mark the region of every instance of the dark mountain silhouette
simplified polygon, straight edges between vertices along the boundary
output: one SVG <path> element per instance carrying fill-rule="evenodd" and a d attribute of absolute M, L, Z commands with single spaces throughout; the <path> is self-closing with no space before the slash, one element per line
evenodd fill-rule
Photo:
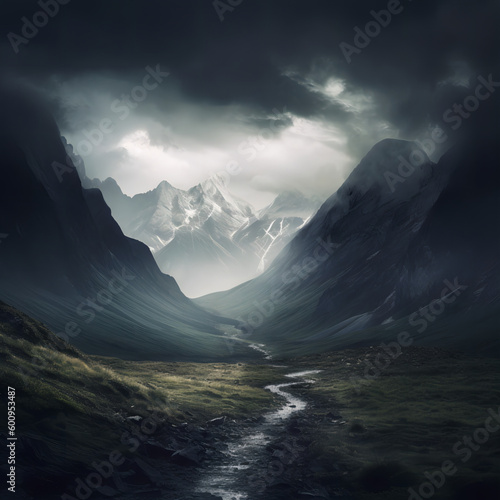
<path fill-rule="evenodd" d="M 497 167 L 500 157 L 497 143 L 486 136 L 454 147 L 434 165 L 414 143 L 396 140 L 384 140 L 371 150 L 338 191 L 327 200 L 316 215 L 281 253 L 263 275 L 230 291 L 203 297 L 198 303 L 238 318 L 244 332 L 275 346 L 276 350 L 297 353 L 320 351 L 330 347 L 353 346 L 397 339 L 398 332 L 407 331 L 415 341 L 493 353 L 500 349 L 497 331 L 500 308 L 500 276 L 498 258 L 500 250 L 500 178 Z M 389 173 L 400 176 L 397 183 L 386 181 L 393 178 Z"/>
<path fill-rule="evenodd" d="M 133 358 L 174 358 L 180 355 L 210 358 L 229 355 L 221 329 L 223 323 L 231 322 L 207 313 L 184 296 L 172 277 L 161 273 L 148 248 L 138 241 L 125 237 L 97 189 L 83 189 L 75 167 L 67 155 L 57 127 L 51 116 L 37 103 L 20 92 L 4 89 L 0 98 L 2 117 L 0 128 L 0 232 L 4 235 L 0 248 L 0 298 L 45 323 L 53 330 L 86 352 Z"/>

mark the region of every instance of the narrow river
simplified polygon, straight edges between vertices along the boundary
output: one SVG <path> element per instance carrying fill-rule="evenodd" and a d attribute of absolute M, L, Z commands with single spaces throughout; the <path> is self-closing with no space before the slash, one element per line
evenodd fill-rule
<path fill-rule="evenodd" d="M 197 492 L 209 493 L 221 497 L 225 500 L 245 500 L 251 498 L 251 492 L 266 484 L 266 472 L 269 466 L 266 462 L 266 446 L 282 432 L 287 419 L 306 408 L 307 404 L 304 400 L 286 391 L 285 388 L 301 384 L 315 382 L 306 377 L 320 372 L 321 370 L 302 371 L 285 375 L 294 381 L 265 387 L 268 390 L 284 399 L 284 403 L 282 407 L 265 415 L 261 423 L 247 429 L 243 427 L 241 436 L 229 442 L 225 459 L 216 463 L 210 464 L 201 473 L 201 479 L 196 489 Z"/>

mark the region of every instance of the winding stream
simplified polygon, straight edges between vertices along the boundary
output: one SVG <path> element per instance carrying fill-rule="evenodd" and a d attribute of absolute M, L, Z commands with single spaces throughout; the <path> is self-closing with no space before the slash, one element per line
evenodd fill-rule
<path fill-rule="evenodd" d="M 245 500 L 250 498 L 249 494 L 252 487 L 252 477 L 254 488 L 260 483 L 265 483 L 266 473 L 269 464 L 265 460 L 265 446 L 282 431 L 285 421 L 294 414 L 303 411 L 307 406 L 307 402 L 283 389 L 305 383 L 311 383 L 315 381 L 305 378 L 309 375 L 316 374 L 322 370 L 311 370 L 302 372 L 290 373 L 284 376 L 296 380 L 290 382 L 267 386 L 264 388 L 283 398 L 285 402 L 283 406 L 277 410 L 264 415 L 264 420 L 259 425 L 243 430 L 243 436 L 229 441 L 225 459 L 204 469 L 196 490 L 198 492 L 210 493 L 223 498 L 223 500 Z"/>

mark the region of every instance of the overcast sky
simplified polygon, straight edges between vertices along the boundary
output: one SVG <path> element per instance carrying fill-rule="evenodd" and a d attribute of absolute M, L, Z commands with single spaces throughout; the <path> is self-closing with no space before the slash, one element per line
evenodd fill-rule
<path fill-rule="evenodd" d="M 498 66 L 500 59 L 499 0 L 406 0 L 400 1 L 276 0 L 65 0 L 65 5 L 45 1 L 52 16 L 39 15 L 44 0 L 2 2 L 0 56 L 3 77 L 32 86 L 49 102 L 62 132 L 84 158 L 89 177 L 114 177 L 128 195 L 147 191 L 163 180 L 185 190 L 217 172 L 230 172 L 230 189 L 259 208 L 282 190 L 295 189 L 326 198 L 335 191 L 360 159 L 378 141 L 388 136 L 409 139 L 425 138 L 454 103 L 473 93 L 480 75 L 500 81 Z M 449 114 L 444 127 L 454 124 Z"/>

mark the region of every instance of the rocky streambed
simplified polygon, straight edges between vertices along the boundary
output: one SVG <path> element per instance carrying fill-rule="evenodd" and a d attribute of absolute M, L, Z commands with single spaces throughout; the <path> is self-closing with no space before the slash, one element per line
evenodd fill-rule
<path fill-rule="evenodd" d="M 313 482 L 307 456 L 310 432 L 317 423 L 311 412 L 313 405 L 308 395 L 308 387 L 315 382 L 313 377 L 322 370 L 289 371 L 283 383 L 266 386 L 265 389 L 275 394 L 280 404 L 275 410 L 269 411 L 260 416 L 237 421 L 221 416 L 201 425 L 188 422 L 178 425 L 167 425 L 157 433 L 142 440 L 135 451 L 115 473 L 104 481 L 102 486 L 93 491 L 95 498 L 119 498 L 123 500 L 134 500 L 144 498 L 164 500 L 291 500 L 292 496 L 309 500 L 317 498 L 330 498 Z M 259 349 L 267 361 L 272 359 L 260 344 Z M 140 416 L 136 421 L 130 421 L 130 425 L 141 426 Z"/>
<path fill-rule="evenodd" d="M 287 421 L 294 415 L 304 410 L 307 405 L 305 400 L 290 393 L 286 389 L 295 385 L 315 383 L 308 376 L 319 373 L 319 369 L 286 374 L 292 381 L 280 384 L 267 386 L 266 389 L 283 398 L 284 402 L 282 407 L 265 415 L 252 425 L 242 429 L 229 440 L 223 457 L 213 461 L 201 471 L 201 477 L 195 489 L 198 492 L 209 493 L 223 500 L 240 500 L 251 499 L 267 490 L 269 486 L 273 486 L 278 478 L 284 479 L 288 466 L 299 460 L 306 444 L 297 437 L 298 432 L 287 434 Z M 280 442 L 279 436 L 286 434 Z"/>
<path fill-rule="evenodd" d="M 311 377 L 321 370 L 308 370 L 284 375 L 289 381 L 265 387 L 283 401 L 278 408 L 259 417 L 253 417 L 239 422 L 223 417 L 214 419 L 202 426 L 186 423 L 143 443 L 137 451 L 141 458 L 132 459 L 129 468 L 135 472 L 130 478 L 110 481 L 109 486 L 115 491 L 113 496 L 122 500 L 134 500 L 142 498 L 152 498 L 160 500 L 290 500 L 290 490 L 298 493 L 297 498 L 311 499 L 328 497 L 322 496 L 315 484 L 305 478 L 308 467 L 306 456 L 309 442 L 304 431 L 312 425 L 304 410 L 311 404 L 306 401 L 307 387 L 315 382 Z M 140 479 L 143 485 L 132 485 L 130 480 L 133 476 L 135 482 Z"/>

